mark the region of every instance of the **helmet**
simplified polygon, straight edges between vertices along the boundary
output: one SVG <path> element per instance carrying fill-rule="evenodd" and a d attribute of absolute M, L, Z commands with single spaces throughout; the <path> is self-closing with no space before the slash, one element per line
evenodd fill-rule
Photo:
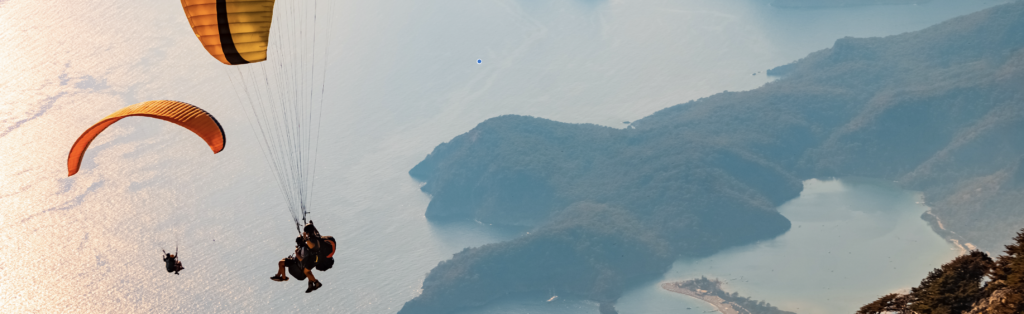
<path fill-rule="evenodd" d="M 315 227 L 312 222 L 310 222 L 304 226 L 303 230 L 308 236 L 313 237 L 319 237 L 319 235 L 318 231 Z"/>

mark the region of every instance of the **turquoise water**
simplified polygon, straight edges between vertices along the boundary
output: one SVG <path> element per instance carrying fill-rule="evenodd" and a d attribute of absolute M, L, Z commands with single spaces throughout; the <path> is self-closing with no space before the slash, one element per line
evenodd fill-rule
<path fill-rule="evenodd" d="M 779 211 L 792 221 L 793 228 L 778 238 L 724 251 L 707 258 L 677 261 L 660 282 L 685 280 L 705 276 L 725 281 L 724 289 L 758 300 L 764 300 L 782 309 L 799 313 L 849 313 L 885 294 L 916 286 L 931 270 L 959 255 L 959 250 L 934 233 L 920 217 L 927 209 L 921 202 L 921 194 L 901 190 L 890 183 L 859 179 L 805 181 L 805 189 L 799 197 L 781 206 Z M 666 308 L 653 306 L 663 303 L 675 303 L 682 295 L 656 292 L 658 283 L 652 283 L 625 294 L 619 305 L 622 313 L 657 313 Z"/>
<path fill-rule="evenodd" d="M 618 127 L 671 105 L 721 92 L 753 89 L 769 81 L 762 72 L 826 47 L 842 36 L 879 36 L 920 29 L 937 22 L 1000 2 L 937 0 L 924 5 L 818 10 L 780 10 L 754 0 L 688 0 L 586 1 L 582 0 L 336 1 L 331 55 L 327 70 L 326 96 L 312 219 L 341 243 L 335 268 L 318 276 L 326 285 L 314 294 L 304 294 L 302 283 L 269 281 L 278 260 L 291 252 L 294 230 L 279 190 L 264 161 L 225 70 L 198 45 L 177 1 L 66 1 L 58 3 L 23 0 L 0 0 L 0 179 L 0 307 L 9 312 L 296 312 L 392 313 L 417 294 L 427 271 L 464 248 L 513 238 L 522 232 L 467 222 L 435 225 L 422 215 L 429 200 L 406 172 L 435 147 L 486 119 L 503 114 L 523 114 L 576 123 L 594 123 Z M 83 129 L 120 107 L 151 99 L 173 99 L 196 104 L 217 116 L 230 138 L 224 152 L 214 155 L 187 130 L 142 119 L 127 119 L 111 127 L 94 142 L 78 175 L 66 179 L 66 151 Z M 782 305 L 804 306 L 801 299 L 768 288 L 780 279 L 766 275 L 748 283 L 731 282 L 741 293 Z M 158 254 L 178 243 L 186 270 L 179 277 L 164 273 Z M 674 296 L 640 287 L 619 302 L 624 313 L 635 298 L 670 298 L 652 305 L 684 302 Z M 665 280 L 684 279 L 709 261 L 679 262 Z M 908 285 L 898 275 L 867 293 L 876 294 Z M 905 278 L 918 278 L 931 267 L 914 261 Z M 562 299 L 566 308 L 594 309 L 590 303 Z M 731 271 L 757 273 L 765 270 L 737 262 Z M 917 253 L 935 264 L 946 259 L 927 250 Z M 533 302 L 509 303 L 513 312 L 528 311 Z M 806 222 L 791 233 L 825 227 Z M 849 284 L 852 289 L 868 289 L 866 284 Z M 720 254 L 743 254 L 740 248 Z"/>
<path fill-rule="evenodd" d="M 798 313 L 853 313 L 861 306 L 885 294 L 915 287 L 930 271 L 958 255 L 960 250 L 932 232 L 926 222 L 919 218 L 928 208 L 921 204 L 921 194 L 902 190 L 890 183 L 864 179 L 810 180 L 804 182 L 805 189 L 799 197 L 781 206 L 779 211 L 793 222 L 793 228 L 777 238 L 726 250 L 706 258 L 678 260 L 662 278 L 641 285 L 625 293 L 616 306 L 620 314 L 657 313 L 702 313 L 715 309 L 707 303 L 662 289 L 659 285 L 664 282 L 681 281 L 705 276 L 722 280 L 724 290 L 757 300 L 764 300 L 781 309 Z M 549 304 L 544 297 L 508 299 L 488 308 L 468 312 L 499 313 L 578 313 L 596 313 L 598 304 L 587 301 L 557 299 Z"/>

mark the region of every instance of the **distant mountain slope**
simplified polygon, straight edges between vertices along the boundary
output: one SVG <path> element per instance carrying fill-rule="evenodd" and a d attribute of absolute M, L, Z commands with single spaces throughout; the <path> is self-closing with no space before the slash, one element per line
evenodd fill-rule
<path fill-rule="evenodd" d="M 401 313 L 442 313 L 482 304 L 508 294 L 548 291 L 555 284 L 562 294 L 575 295 L 611 304 L 625 285 L 663 273 L 675 256 L 708 254 L 727 247 L 776 236 L 789 229 L 789 222 L 775 211 L 776 206 L 799 195 L 803 179 L 828 176 L 863 176 L 896 180 L 909 189 L 922 190 L 933 211 L 952 234 L 992 251 L 1024 225 L 1024 212 L 1016 206 L 1024 201 L 1024 53 L 1024 3 L 1016 2 L 951 20 L 921 31 L 882 38 L 842 38 L 831 48 L 816 52 L 786 67 L 785 77 L 753 91 L 721 94 L 668 108 L 633 123 L 629 130 L 561 123 L 537 118 L 506 116 L 491 119 L 437 148 L 409 173 L 427 184 L 422 189 L 433 197 L 426 214 L 430 218 L 471 218 L 486 222 L 537 226 L 530 236 L 467 250 L 442 263 L 426 277 L 422 294 L 405 305 Z M 606 241 L 633 239 L 628 249 L 643 259 L 617 261 L 613 256 L 625 256 L 627 248 Z M 567 268 L 581 273 L 554 281 Z M 622 219 L 607 220 L 602 212 Z"/>
<path fill-rule="evenodd" d="M 842 38 L 832 48 L 816 52 L 794 64 L 785 78 L 750 92 L 719 95 L 665 109 L 632 124 L 639 130 L 714 138 L 751 150 L 801 178 L 832 176 L 863 176 L 896 180 L 909 189 L 925 191 L 926 200 L 948 229 L 993 252 L 1016 230 L 1024 226 L 1024 219 L 1011 219 L 1024 212 L 1013 204 L 1021 200 L 1020 165 L 1024 156 L 1024 46 L 1024 5 L 1019 1 L 945 22 L 921 31 L 882 38 Z"/>

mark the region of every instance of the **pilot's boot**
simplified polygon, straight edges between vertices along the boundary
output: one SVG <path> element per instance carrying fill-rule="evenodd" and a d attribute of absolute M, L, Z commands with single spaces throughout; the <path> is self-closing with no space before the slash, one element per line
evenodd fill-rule
<path fill-rule="evenodd" d="M 304 292 L 309 293 L 322 287 L 322 285 L 318 280 L 316 281 L 312 281 L 308 282 L 308 287 L 306 291 Z"/>

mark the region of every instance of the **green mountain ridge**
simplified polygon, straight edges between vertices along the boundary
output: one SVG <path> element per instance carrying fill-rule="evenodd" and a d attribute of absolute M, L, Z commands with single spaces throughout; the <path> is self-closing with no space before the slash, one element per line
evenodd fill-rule
<path fill-rule="evenodd" d="M 548 291 L 603 302 L 602 312 L 614 312 L 611 306 L 626 286 L 661 275 L 678 256 L 702 256 L 730 247 L 779 236 L 791 226 L 774 208 L 800 194 L 802 180 L 819 177 L 854 176 L 894 180 L 905 188 L 923 191 L 928 204 L 950 234 L 993 252 L 1024 225 L 1016 205 L 1024 201 L 1024 140 L 1024 54 L 1024 3 L 1018 1 L 947 21 L 920 31 L 881 38 L 845 38 L 786 67 L 785 77 L 748 92 L 727 92 L 667 108 L 632 123 L 632 128 L 619 129 L 518 116 L 494 117 L 437 148 L 409 173 L 426 184 L 421 189 L 433 197 L 426 213 L 429 219 L 476 219 L 486 223 L 526 225 L 537 228 L 528 235 L 514 240 L 467 249 L 432 270 L 425 279 L 422 294 L 407 303 L 400 313 L 445 313 L 478 306 L 507 295 Z"/>

